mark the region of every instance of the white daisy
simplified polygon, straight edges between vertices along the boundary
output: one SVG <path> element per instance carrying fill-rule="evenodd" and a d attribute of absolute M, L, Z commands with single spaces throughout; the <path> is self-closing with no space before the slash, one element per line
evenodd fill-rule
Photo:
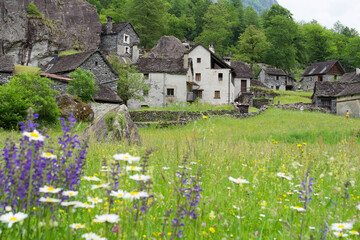
<path fill-rule="evenodd" d="M 309 229 L 314 230 L 315 228 L 316 227 L 309 226 Z"/>
<path fill-rule="evenodd" d="M 4 223 L 8 223 L 8 228 L 11 228 L 14 223 L 19 222 L 25 219 L 28 215 L 24 213 L 21 212 L 14 214 L 11 212 L 5 214 L 0 216 L 0 221 Z"/>
<path fill-rule="evenodd" d="M 71 224 L 70 223 L 70 227 L 74 229 L 76 229 L 85 228 L 85 224 L 75 223 Z"/>
<path fill-rule="evenodd" d="M 74 197 L 78 195 L 78 191 L 63 191 L 62 194 L 63 196 Z"/>
<path fill-rule="evenodd" d="M 32 132 L 23 132 L 23 136 L 24 136 L 28 137 L 30 141 L 39 141 L 43 142 L 45 139 L 45 137 L 40 134 L 37 130 L 33 130 Z"/>
<path fill-rule="evenodd" d="M 38 200 L 41 202 L 57 203 L 61 202 L 61 200 L 59 199 L 50 198 L 46 197 L 47 198 L 42 197 Z"/>
<path fill-rule="evenodd" d="M 292 206 L 289 208 L 297 210 L 299 212 L 304 212 L 307 210 L 299 206 Z"/>
<path fill-rule="evenodd" d="M 168 167 L 164 167 L 161 169 L 166 170 L 171 169 Z"/>
<path fill-rule="evenodd" d="M 128 193 L 124 191 L 120 190 L 116 190 L 118 191 L 111 191 L 110 196 L 112 196 L 118 198 L 124 198 Z"/>
<path fill-rule="evenodd" d="M 95 176 L 84 176 L 84 179 L 88 181 L 101 181 L 101 179 L 100 179 Z"/>
<path fill-rule="evenodd" d="M 109 188 L 110 187 L 110 183 L 103 183 L 101 184 L 95 185 L 91 185 L 91 190 L 94 190 L 100 188 Z"/>
<path fill-rule="evenodd" d="M 359 235 L 359 231 L 358 233 L 356 230 L 352 230 L 348 232 L 352 235 Z"/>
<path fill-rule="evenodd" d="M 359 203 L 356 207 L 356 209 L 360 211 L 360 205 Z"/>
<path fill-rule="evenodd" d="M 351 223 L 333 223 L 332 225 L 331 223 L 330 229 L 334 231 L 338 231 L 340 232 L 346 229 L 347 230 L 349 230 L 353 228 L 353 224 Z"/>
<path fill-rule="evenodd" d="M 138 181 L 148 181 L 151 177 L 147 175 L 143 175 L 135 174 L 135 175 L 128 177 L 131 179 Z"/>
<path fill-rule="evenodd" d="M 93 208 L 96 206 L 93 204 L 91 204 L 79 202 L 73 206 L 75 206 L 75 208 Z"/>
<path fill-rule="evenodd" d="M 284 178 L 288 180 L 292 180 L 293 176 L 289 175 L 284 174 L 286 173 L 279 173 L 281 172 L 277 173 L 277 176 L 281 178 Z"/>
<path fill-rule="evenodd" d="M 62 201 L 61 206 L 74 206 L 82 203 L 78 201 L 70 201 L 68 202 L 63 202 Z"/>
<path fill-rule="evenodd" d="M 248 183 L 250 182 L 244 179 L 238 178 L 236 179 L 232 177 L 229 177 L 228 179 L 233 182 L 237 183 L 238 184 Z"/>
<path fill-rule="evenodd" d="M 94 204 L 103 202 L 103 200 L 98 198 L 98 197 L 93 198 L 89 197 L 87 197 L 88 202 L 90 202 Z"/>
<path fill-rule="evenodd" d="M 52 186 L 43 186 L 45 187 L 40 187 L 39 191 L 45 193 L 57 193 L 61 191 L 61 188 L 55 188 Z"/>
<path fill-rule="evenodd" d="M 139 199 L 143 197 L 145 198 L 150 196 L 149 195 L 147 192 L 143 191 L 139 192 L 135 191 L 131 191 L 133 192 L 128 193 L 123 197 L 126 198 L 130 198 L 132 200 L 137 199 Z"/>
<path fill-rule="evenodd" d="M 103 238 L 99 236 L 94 233 L 88 233 L 84 234 L 80 237 L 85 238 L 85 240 L 106 240 L 105 236 L 104 238 Z"/>
<path fill-rule="evenodd" d="M 125 170 L 126 168 L 126 171 L 140 171 L 141 169 L 141 167 L 133 166 L 126 166 Z"/>
<path fill-rule="evenodd" d="M 12 207 L 10 206 L 6 206 L 5 209 L 6 212 L 10 212 L 12 209 Z"/>
<path fill-rule="evenodd" d="M 41 154 L 41 157 L 48 159 L 56 159 L 57 157 L 57 156 L 49 152 L 45 152 Z"/>
<path fill-rule="evenodd" d="M 346 237 L 349 235 L 338 231 L 334 231 L 336 232 L 333 232 L 335 236 L 340 237 Z"/>
<path fill-rule="evenodd" d="M 92 221 L 96 222 L 101 223 L 105 222 L 114 223 L 118 222 L 120 220 L 118 215 L 114 214 L 106 214 L 102 215 L 96 215 L 94 220 Z"/>
<path fill-rule="evenodd" d="M 136 157 L 132 156 L 128 153 L 124 154 L 116 154 L 113 156 L 115 160 L 119 160 L 126 161 L 131 164 L 133 162 L 138 162 L 140 159 L 140 157 Z"/>

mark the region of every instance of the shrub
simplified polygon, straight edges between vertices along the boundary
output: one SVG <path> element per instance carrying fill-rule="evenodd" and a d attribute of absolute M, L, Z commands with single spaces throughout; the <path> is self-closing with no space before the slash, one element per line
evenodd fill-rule
<path fill-rule="evenodd" d="M 89 71 L 85 71 L 78 67 L 75 71 L 70 74 L 70 75 L 73 79 L 74 80 L 69 83 L 68 89 L 68 93 L 75 96 L 79 97 L 82 101 L 87 102 L 88 102 L 93 99 L 94 94 L 95 94 L 98 89 L 98 88 L 95 84 L 95 78 L 94 74 Z"/>
<path fill-rule="evenodd" d="M 27 114 L 27 109 L 31 107 L 37 112 L 39 113 L 39 121 L 46 123 L 55 123 L 60 115 L 59 107 L 58 109 L 54 96 L 58 94 L 58 92 L 50 88 L 50 85 L 53 84 L 48 78 L 41 78 L 39 74 L 29 73 L 20 73 L 20 75 L 11 78 L 8 84 L 0 86 L 0 127 L 9 129 L 17 127 L 18 122 L 23 121 Z"/>
<path fill-rule="evenodd" d="M 34 3 L 31 3 L 26 7 L 27 13 L 30 17 L 31 16 L 39 17 L 43 17 L 43 14 L 39 11 L 37 7 Z"/>

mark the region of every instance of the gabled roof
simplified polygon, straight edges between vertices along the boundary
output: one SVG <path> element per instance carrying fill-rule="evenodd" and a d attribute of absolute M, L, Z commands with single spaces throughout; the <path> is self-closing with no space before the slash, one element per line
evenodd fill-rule
<path fill-rule="evenodd" d="M 42 68 L 41 70 L 45 72 L 46 73 L 55 74 L 59 74 L 73 71 L 81 65 L 95 53 L 99 53 L 102 58 L 109 67 L 112 72 L 116 75 L 118 75 L 115 70 L 111 67 L 110 63 L 108 62 L 106 58 L 101 52 L 96 50 L 97 51 L 90 51 L 74 54 L 59 57 L 56 61 L 53 59 Z"/>
<path fill-rule="evenodd" d="M 312 97 L 313 98 L 314 96 L 321 97 L 334 97 L 344 90 L 347 86 L 348 84 L 340 82 L 334 82 L 324 81 L 322 82 L 315 82 L 314 93 Z"/>
<path fill-rule="evenodd" d="M 247 78 L 253 78 L 255 77 L 251 69 L 247 64 L 243 62 L 239 62 L 233 61 L 232 63 L 231 61 L 231 66 L 234 70 L 236 75 L 236 77 L 242 78 L 240 77 Z"/>
<path fill-rule="evenodd" d="M 322 75 L 323 75 L 329 72 L 335 64 L 337 64 L 344 75 L 345 71 L 341 65 L 337 60 L 329 60 L 329 61 L 313 63 L 304 73 L 303 75 L 305 76 Z"/>
<path fill-rule="evenodd" d="M 109 87 L 105 85 L 97 85 L 98 89 L 99 88 L 97 92 L 95 94 L 94 99 L 96 102 L 113 103 L 122 103 L 122 101 L 120 97 Z"/>
<path fill-rule="evenodd" d="M 183 58 L 173 59 L 175 58 L 141 58 L 133 65 L 137 66 L 137 70 L 140 72 L 145 73 L 163 73 L 182 74 L 186 74 L 188 70 L 184 68 L 184 65 Z"/>
<path fill-rule="evenodd" d="M 342 77 L 340 81 L 343 82 L 351 83 L 356 82 L 360 82 L 360 74 L 356 74 L 356 72 L 351 72 L 349 73 L 345 73 Z"/>
<path fill-rule="evenodd" d="M 262 88 L 269 89 L 265 84 L 258 80 L 252 79 L 250 82 L 250 86 L 253 87 L 258 87 Z"/>
<path fill-rule="evenodd" d="M 266 74 L 271 75 L 281 76 L 285 76 L 287 75 L 283 70 L 275 68 L 266 68 L 264 69 Z"/>
<path fill-rule="evenodd" d="M 121 32 L 126 26 L 130 25 L 130 26 L 134 31 L 139 38 L 140 38 L 138 34 L 134 28 L 131 24 L 132 23 L 126 22 L 120 22 L 118 23 L 112 23 L 112 32 L 109 34 L 117 34 Z M 108 24 L 104 23 L 106 24 L 102 24 L 102 29 L 101 33 L 102 35 L 106 35 L 106 25 Z"/>
<path fill-rule="evenodd" d="M 152 48 L 150 53 L 145 57 L 150 58 L 173 58 L 175 59 L 183 57 L 186 52 L 188 51 L 187 49 L 181 41 L 175 37 L 171 36 L 162 36 L 157 42 L 157 44 Z"/>
<path fill-rule="evenodd" d="M 352 83 L 344 85 L 346 86 L 341 92 L 336 95 L 336 97 L 346 96 L 351 95 L 360 94 L 360 82 L 354 82 Z"/>
<path fill-rule="evenodd" d="M 14 60 L 15 59 L 11 56 L 10 56 L 4 55 L 6 56 L 0 56 L 0 72 L 5 73 L 13 73 L 15 69 Z"/>

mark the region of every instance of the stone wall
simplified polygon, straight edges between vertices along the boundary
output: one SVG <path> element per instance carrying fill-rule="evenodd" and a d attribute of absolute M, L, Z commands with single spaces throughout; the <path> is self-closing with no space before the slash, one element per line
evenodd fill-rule
<path fill-rule="evenodd" d="M 7 83 L 8 81 L 12 76 L 12 74 L 8 73 L 0 73 L 0 85 Z"/>
<path fill-rule="evenodd" d="M 68 82 L 61 81 L 56 79 L 50 79 L 54 84 L 49 86 L 51 87 L 51 88 L 59 92 L 60 95 L 65 94 L 67 92 L 68 86 Z"/>
<path fill-rule="evenodd" d="M 253 99 L 253 107 L 258 108 L 260 108 L 265 105 L 269 105 L 270 103 L 270 99 L 268 99 L 264 98 L 266 99 Z"/>
<path fill-rule="evenodd" d="M 325 108 L 317 107 L 310 103 L 306 103 L 298 102 L 300 103 L 288 104 L 282 105 L 280 104 L 272 105 L 273 107 L 290 110 L 299 110 L 299 112 L 302 106 L 303 108 L 303 110 L 310 111 L 317 111 L 325 113 L 330 113 L 330 111 L 329 110 Z"/>

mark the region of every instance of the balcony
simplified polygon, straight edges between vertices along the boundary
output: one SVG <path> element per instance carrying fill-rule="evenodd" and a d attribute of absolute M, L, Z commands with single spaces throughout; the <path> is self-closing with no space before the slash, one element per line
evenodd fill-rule
<path fill-rule="evenodd" d="M 196 97 L 197 96 L 193 93 L 195 92 L 187 92 L 187 96 L 186 100 L 187 102 L 191 102 L 195 101 Z"/>

